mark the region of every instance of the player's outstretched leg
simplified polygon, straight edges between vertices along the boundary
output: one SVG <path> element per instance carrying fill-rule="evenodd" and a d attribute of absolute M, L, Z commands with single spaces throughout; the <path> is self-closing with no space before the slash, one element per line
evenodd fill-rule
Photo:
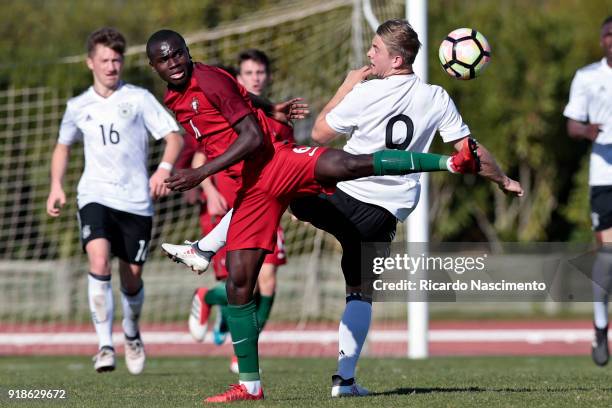
<path fill-rule="evenodd" d="M 197 241 L 193 242 L 186 241 L 185 244 L 178 244 L 163 243 L 161 246 L 165 254 L 175 262 L 182 263 L 189 267 L 195 272 L 200 274 L 207 270 L 213 256 L 225 245 L 226 241 L 227 231 L 234 210 L 230 210 L 215 227 L 211 232 Z"/>
<path fill-rule="evenodd" d="M 264 398 L 263 390 L 261 385 L 259 369 L 258 350 L 259 325 L 257 321 L 257 310 L 253 295 L 258 273 L 265 257 L 265 251 L 261 249 L 243 249 L 228 252 L 227 259 L 229 274 L 227 282 L 228 312 L 228 323 L 234 348 L 234 352 L 238 359 L 239 371 L 239 384 L 231 385 L 229 390 L 218 395 L 207 398 L 204 402 L 228 402 L 244 400 L 258 400 Z"/>
<path fill-rule="evenodd" d="M 461 150 L 449 156 L 398 150 L 385 150 L 376 152 L 372 154 L 353 155 L 338 149 L 329 149 L 321 155 L 317 163 L 315 173 L 317 180 L 323 184 L 335 184 L 336 182 L 371 176 L 400 175 L 422 172 L 447 171 L 455 173 L 477 173 L 480 169 L 480 162 L 477 151 L 478 147 L 477 142 L 472 138 L 466 138 L 462 146 Z"/>

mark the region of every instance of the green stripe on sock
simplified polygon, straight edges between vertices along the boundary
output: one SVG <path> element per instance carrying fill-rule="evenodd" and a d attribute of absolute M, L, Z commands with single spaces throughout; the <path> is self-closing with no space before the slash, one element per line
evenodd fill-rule
<path fill-rule="evenodd" d="M 419 172 L 444 171 L 448 170 L 447 163 L 449 156 L 434 154 L 395 150 L 384 150 L 373 153 L 373 159 L 374 175 L 378 176 L 385 175 L 401 175 Z"/>

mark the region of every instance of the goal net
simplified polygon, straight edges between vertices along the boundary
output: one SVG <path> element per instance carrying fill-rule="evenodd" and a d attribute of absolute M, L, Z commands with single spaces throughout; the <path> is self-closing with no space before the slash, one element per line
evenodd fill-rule
<path fill-rule="evenodd" d="M 52 219 L 46 215 L 45 204 L 48 193 L 50 159 L 67 99 L 83 91 L 91 81 L 82 56 L 74 56 L 42 68 L 57 76 L 56 86 L 36 87 L 3 86 L 0 90 L 0 146 L 4 158 L 0 167 L 0 354 L 92 352 L 97 346 L 89 317 L 87 297 L 87 260 L 81 249 L 76 216 L 76 186 L 83 168 L 83 152 L 79 144 L 73 147 L 64 185 L 68 200 L 59 218 Z M 296 123 L 296 139 L 307 144 L 313 120 L 341 83 L 347 71 L 363 63 L 372 33 L 351 0 L 299 1 L 273 7 L 246 18 L 205 31 L 187 34 L 186 38 L 194 59 L 213 64 L 233 64 L 239 51 L 255 47 L 266 52 L 272 60 L 273 80 L 269 96 L 276 101 L 298 96 L 304 97 L 311 106 L 311 118 Z M 334 238 L 286 215 L 282 219 L 289 263 L 279 270 L 277 294 L 268 329 L 282 334 L 275 336 L 262 334 L 262 347 L 293 355 L 314 345 L 335 354 L 335 332 L 344 304 L 344 282 L 340 268 L 340 249 Z M 199 237 L 198 208 L 185 203 L 179 193 L 157 201 L 152 243 L 144 272 L 146 295 L 141 321 L 145 344 L 167 353 L 173 345 L 177 351 L 196 350 L 187 333 L 186 323 L 194 288 L 214 285 L 212 273 L 197 277 L 185 268 L 170 261 L 160 253 L 160 242 L 178 242 Z M 128 48 L 124 79 L 152 90 L 161 99 L 163 84 L 152 73 L 144 54 L 144 44 Z M 375 307 L 374 327 L 405 325 L 405 304 L 386 304 Z M 372 2 L 379 20 L 403 15 L 403 0 Z M 386 337 L 375 350 L 380 353 L 405 353 L 405 333 L 401 335 Z M 117 264 L 113 263 L 113 285 L 115 296 L 115 322 L 120 323 L 121 313 Z M 159 162 L 163 145 L 151 143 L 150 169 Z M 229 352 L 229 346 L 217 350 L 210 346 L 210 352 Z M 121 344 L 120 329 L 118 325 L 114 341 Z M 294 329 L 317 328 L 295 335 Z"/>

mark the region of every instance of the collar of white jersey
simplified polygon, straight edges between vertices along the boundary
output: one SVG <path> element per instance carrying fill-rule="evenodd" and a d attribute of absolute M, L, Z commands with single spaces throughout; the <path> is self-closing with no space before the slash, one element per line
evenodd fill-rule
<path fill-rule="evenodd" d="M 412 73 L 404 74 L 393 74 L 388 76 L 382 79 L 387 79 L 396 77 L 399 78 L 408 79 L 416 77 L 416 75 L 413 71 Z"/>
<path fill-rule="evenodd" d="M 607 62 L 607 60 L 604 56 L 601 61 L 602 69 L 609 73 L 610 74 L 612 74 L 612 67 L 609 66 Z"/>
<path fill-rule="evenodd" d="M 108 100 L 114 96 L 116 94 L 123 88 L 126 83 L 122 80 L 120 80 L 118 84 L 116 89 L 107 97 L 105 97 L 96 92 L 93 85 L 89 86 L 89 91 L 97 98 L 104 101 Z"/>

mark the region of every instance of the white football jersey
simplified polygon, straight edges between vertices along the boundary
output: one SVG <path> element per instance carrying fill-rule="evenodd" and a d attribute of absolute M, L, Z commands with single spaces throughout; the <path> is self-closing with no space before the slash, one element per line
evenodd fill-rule
<path fill-rule="evenodd" d="M 327 114 L 326 120 L 330 127 L 337 132 L 350 135 L 343 150 L 353 154 L 368 154 L 387 149 L 407 150 L 417 152 L 427 152 L 433 140 L 434 135 L 438 130 L 445 143 L 460 139 L 470 134 L 470 130 L 463 121 L 448 93 L 441 87 L 425 83 L 415 74 L 409 75 L 395 75 L 382 79 L 370 80 L 356 85 L 334 109 Z M 420 172 L 407 175 L 367 177 L 355 180 L 338 183 L 337 187 L 358 200 L 385 208 L 403 222 L 418 202 L 420 190 Z"/>
<path fill-rule="evenodd" d="M 590 161 L 589 184 L 594 186 L 599 185 L 612 185 L 612 69 L 604 58 L 600 61 L 589 65 L 578 70 L 575 75 L 571 85 L 569 101 L 564 111 L 564 116 L 577 121 L 602 124 L 601 131 L 592 146 Z"/>
<path fill-rule="evenodd" d="M 148 150 L 148 130 L 155 139 L 159 139 L 178 129 L 176 122 L 149 91 L 136 86 L 122 83 L 118 89 L 106 98 L 96 93 L 92 87 L 67 102 L 67 108 L 62 120 L 59 133 L 58 143 L 70 145 L 79 140 L 84 142 L 85 167 L 77 188 L 77 201 L 80 209 L 93 201 L 117 210 L 148 216 L 154 213 L 149 191 L 147 164 Z"/>

